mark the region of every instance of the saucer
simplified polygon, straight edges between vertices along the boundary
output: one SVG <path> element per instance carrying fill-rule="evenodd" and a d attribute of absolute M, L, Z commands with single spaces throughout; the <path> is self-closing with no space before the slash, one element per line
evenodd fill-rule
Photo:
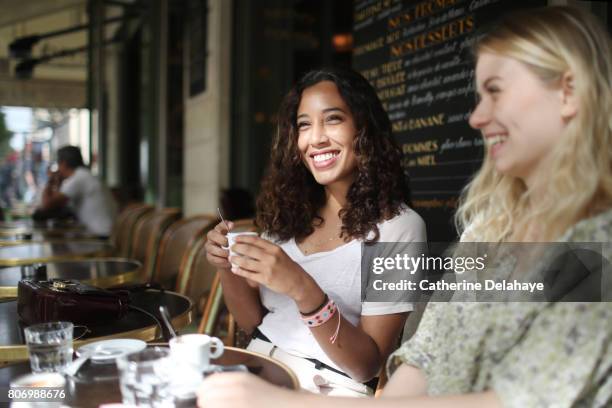
<path fill-rule="evenodd" d="M 143 341 L 135 339 L 114 339 L 110 340 L 106 340 L 89 343 L 79 348 L 78 353 L 79 355 L 85 352 L 93 352 L 89 359 L 93 362 L 113 362 L 116 358 L 134 352 L 140 351 L 146 348 L 146 343 Z"/>

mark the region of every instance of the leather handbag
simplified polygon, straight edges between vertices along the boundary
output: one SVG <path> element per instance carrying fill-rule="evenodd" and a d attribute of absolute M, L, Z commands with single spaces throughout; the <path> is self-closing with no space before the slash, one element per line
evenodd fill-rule
<path fill-rule="evenodd" d="M 18 314 L 22 321 L 27 325 L 52 321 L 69 321 L 75 324 L 86 324 L 106 322 L 122 318 L 128 311 L 130 300 L 130 292 L 123 290 L 111 291 L 83 284 L 77 281 L 56 279 L 44 281 L 30 280 L 26 279 L 20 281 L 18 285 Z"/>

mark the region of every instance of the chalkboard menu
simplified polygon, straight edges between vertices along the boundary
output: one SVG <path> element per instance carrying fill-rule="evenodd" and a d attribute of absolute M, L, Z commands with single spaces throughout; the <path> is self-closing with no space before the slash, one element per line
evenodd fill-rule
<path fill-rule="evenodd" d="M 511 0 L 356 0 L 354 12 L 354 38 L 353 67 L 368 79 L 375 88 L 390 117 L 394 133 L 403 151 L 403 166 L 410 179 L 413 208 L 424 218 L 428 228 L 428 240 L 443 242 L 456 240 L 456 233 L 452 220 L 460 192 L 480 165 L 483 154 L 483 143 L 479 133 L 470 128 L 467 121 L 475 104 L 474 85 L 474 63 L 470 50 L 479 28 L 511 10 L 521 7 L 546 5 L 546 1 L 522 2 Z"/>

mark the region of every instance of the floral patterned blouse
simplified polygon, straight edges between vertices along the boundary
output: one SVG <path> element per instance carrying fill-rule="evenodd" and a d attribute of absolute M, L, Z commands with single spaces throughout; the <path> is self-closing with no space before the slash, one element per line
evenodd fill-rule
<path fill-rule="evenodd" d="M 461 394 L 494 390 L 505 407 L 612 407 L 612 303 L 531 302 L 479 303 L 473 302 L 441 303 L 433 302 L 428 305 L 415 335 L 390 356 L 387 366 L 389 376 L 403 363 L 422 369 L 427 379 L 429 395 Z M 592 218 L 579 222 L 567 231 L 560 240 L 564 242 L 612 242 L 612 211 L 607 211 Z"/>

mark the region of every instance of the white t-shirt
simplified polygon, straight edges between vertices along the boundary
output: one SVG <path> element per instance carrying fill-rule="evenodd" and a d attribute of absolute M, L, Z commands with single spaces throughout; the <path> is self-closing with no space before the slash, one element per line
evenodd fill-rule
<path fill-rule="evenodd" d="M 353 240 L 338 247 L 333 250 L 305 255 L 301 251 L 293 238 L 286 242 L 277 244 L 312 277 L 327 295 L 336 302 L 343 316 L 354 325 L 358 324 L 361 315 L 381 315 L 413 311 L 413 303 L 361 303 L 361 240 Z M 276 346 L 292 354 L 304 357 L 315 358 L 333 367 L 338 368 L 324 352 L 308 328 L 301 319 L 299 311 L 294 301 L 286 296 L 260 285 L 260 298 L 265 308 L 269 310 L 258 328 Z M 378 225 L 380 234 L 379 242 L 426 242 L 426 233 L 425 224 L 421 217 L 410 208 L 405 207 L 399 215 Z"/>
<path fill-rule="evenodd" d="M 71 176 L 64 180 L 59 191 L 69 198 L 69 205 L 75 212 L 80 223 L 84 225 L 89 233 L 96 235 L 105 236 L 110 235 L 116 212 L 116 207 L 110 192 L 99 179 L 91 174 L 87 168 L 83 167 L 78 167 Z"/>

